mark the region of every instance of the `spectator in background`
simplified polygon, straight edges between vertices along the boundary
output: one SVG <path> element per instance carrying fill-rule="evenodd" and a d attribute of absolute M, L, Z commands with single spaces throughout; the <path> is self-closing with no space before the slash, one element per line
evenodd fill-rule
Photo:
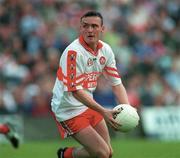
<path fill-rule="evenodd" d="M 0 114 L 4 114 L 13 113 L 17 112 L 17 107 L 13 94 L 7 89 L 5 84 L 1 81 L 0 84 Z"/>
<path fill-rule="evenodd" d="M 104 106 L 105 107 L 110 108 L 114 107 L 117 103 L 115 96 L 114 97 L 113 93 L 111 89 L 111 86 L 108 84 L 106 83 L 109 81 L 102 76 L 100 78 L 99 76 L 98 83 L 97 87 L 93 95 L 95 100 L 100 104 Z"/>
<path fill-rule="evenodd" d="M 20 0 L 0 0 L 0 78 L 4 78 L 6 82 L 4 87 L 14 98 L 17 108 L 25 114 L 32 115 L 32 108 L 34 112 L 36 107 L 30 101 L 33 94 L 28 98 L 24 95 L 32 85 L 36 87 L 34 95 L 39 91 L 42 91 L 40 83 L 41 79 L 46 73 L 50 77 L 49 81 L 43 81 L 52 87 L 55 79 L 55 71 L 53 67 L 57 67 L 58 63 L 55 56 L 58 60 L 64 49 L 78 34 L 76 30 L 79 15 L 86 10 L 95 9 L 101 11 L 106 16 L 107 32 L 104 33 L 103 40 L 111 44 L 113 50 L 117 61 L 118 68 L 121 73 L 122 77 L 128 77 L 129 81 L 140 74 L 142 83 L 136 92 L 130 91 L 130 96 L 139 96 L 142 106 L 148 104 L 152 106 L 158 102 L 162 106 L 171 104 L 175 105 L 179 105 L 180 96 L 179 87 L 177 83 L 180 79 L 176 63 L 180 63 L 179 54 L 179 15 L 180 9 L 178 0 L 165 1 L 133 0 L 111 1 L 107 0 L 99 1 L 80 0 L 76 1 L 54 0 L 47 1 L 41 0 L 28 0 L 24 1 Z M 151 66 L 156 73 L 160 73 L 158 78 L 159 82 L 163 81 L 162 88 L 168 90 L 168 94 L 176 96 L 174 102 L 169 102 L 165 96 L 160 95 L 152 97 L 152 88 L 148 88 L 144 81 L 146 81 L 147 77 L 151 72 Z M 51 92 L 45 88 L 45 96 L 50 96 Z M 105 93 L 112 96 L 111 90 L 107 88 Z M 132 87 L 131 82 L 127 82 L 125 87 Z M 99 87 L 97 93 L 102 94 L 101 90 L 105 87 Z M 114 102 L 114 98 L 109 97 L 109 102 Z M 21 91 L 16 89 L 23 87 Z M 135 76 L 130 74 L 134 72 Z M 39 76 L 36 72 L 40 72 Z"/>

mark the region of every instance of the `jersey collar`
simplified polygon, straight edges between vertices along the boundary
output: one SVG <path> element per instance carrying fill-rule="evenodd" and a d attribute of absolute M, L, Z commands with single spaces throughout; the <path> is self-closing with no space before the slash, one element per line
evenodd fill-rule
<path fill-rule="evenodd" d="M 99 40 L 97 47 L 97 51 L 92 50 L 87 44 L 84 40 L 82 34 L 79 38 L 79 41 L 82 46 L 92 54 L 96 56 L 98 55 L 98 50 L 102 48 L 103 46 L 103 45 Z"/>

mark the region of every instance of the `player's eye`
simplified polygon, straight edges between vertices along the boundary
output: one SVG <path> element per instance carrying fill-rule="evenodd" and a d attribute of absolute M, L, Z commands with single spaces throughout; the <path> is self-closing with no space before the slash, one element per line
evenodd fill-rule
<path fill-rule="evenodd" d="M 87 24 L 85 24 L 84 23 L 83 28 L 88 29 L 89 27 L 89 25 Z"/>
<path fill-rule="evenodd" d="M 84 24 L 83 27 L 85 29 L 89 29 L 91 27 L 93 29 L 97 29 L 98 27 L 98 25 L 94 24 Z"/>
<path fill-rule="evenodd" d="M 98 25 L 94 24 L 92 24 L 92 28 L 95 29 L 99 28 L 98 27 Z"/>

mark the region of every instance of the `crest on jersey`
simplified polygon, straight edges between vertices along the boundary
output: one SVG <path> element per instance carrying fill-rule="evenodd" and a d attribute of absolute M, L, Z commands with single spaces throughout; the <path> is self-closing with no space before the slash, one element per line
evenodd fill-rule
<path fill-rule="evenodd" d="M 107 59 L 103 56 L 101 56 L 99 60 L 100 64 L 103 65 L 105 64 L 106 60 Z"/>
<path fill-rule="evenodd" d="M 93 64 L 93 59 L 89 58 L 87 61 L 87 65 L 90 66 L 94 65 Z"/>

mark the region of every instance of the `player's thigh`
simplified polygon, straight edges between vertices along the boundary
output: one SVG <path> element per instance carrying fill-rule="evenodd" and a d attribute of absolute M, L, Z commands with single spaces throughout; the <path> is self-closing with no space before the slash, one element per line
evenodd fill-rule
<path fill-rule="evenodd" d="M 94 128 L 97 132 L 105 141 L 108 145 L 110 149 L 111 153 L 112 156 L 113 151 L 110 141 L 110 137 L 108 128 L 104 119 L 102 121 L 97 124 Z"/>
<path fill-rule="evenodd" d="M 97 124 L 94 128 L 97 132 L 98 134 L 99 132 L 99 134 L 109 145 L 110 141 L 110 138 L 108 128 L 104 119 L 102 121 Z"/>
<path fill-rule="evenodd" d="M 92 126 L 89 126 L 85 128 L 72 136 L 75 139 L 82 145 L 83 145 L 84 148 L 92 155 L 93 155 L 97 153 L 107 152 L 108 155 L 110 151 L 108 146 L 104 139 L 100 136 Z"/>

